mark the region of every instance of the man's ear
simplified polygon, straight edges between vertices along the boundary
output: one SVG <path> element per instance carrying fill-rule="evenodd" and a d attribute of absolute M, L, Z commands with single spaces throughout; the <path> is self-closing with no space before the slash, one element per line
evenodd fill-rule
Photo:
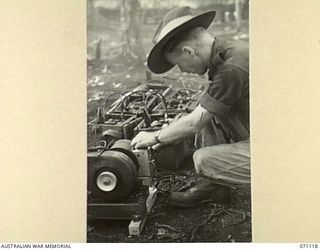
<path fill-rule="evenodd" d="M 194 56 L 195 52 L 195 50 L 191 47 L 186 45 L 182 47 L 182 51 L 185 53 L 186 53 L 191 56 Z"/>

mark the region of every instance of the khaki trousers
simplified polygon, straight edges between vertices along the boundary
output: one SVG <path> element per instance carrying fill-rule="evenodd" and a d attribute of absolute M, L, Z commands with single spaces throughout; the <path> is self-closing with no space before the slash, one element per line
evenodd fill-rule
<path fill-rule="evenodd" d="M 215 128 L 211 126 L 208 126 L 198 134 L 196 144 L 201 144 L 201 148 L 195 151 L 193 157 L 195 168 L 197 173 L 213 181 L 218 184 L 230 186 L 234 186 L 246 184 L 250 184 L 250 142 L 249 140 L 237 142 L 238 143 L 223 143 L 222 134 Z"/>

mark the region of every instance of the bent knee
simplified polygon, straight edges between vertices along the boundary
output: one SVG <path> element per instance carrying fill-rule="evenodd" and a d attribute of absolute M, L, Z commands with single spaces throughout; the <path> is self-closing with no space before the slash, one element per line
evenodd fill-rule
<path fill-rule="evenodd" d="M 199 174 L 202 172 L 202 167 L 205 165 L 207 157 L 208 157 L 206 153 L 205 152 L 204 148 L 199 148 L 201 149 L 196 150 L 193 155 L 193 160 L 195 169 L 198 175 Z"/>
<path fill-rule="evenodd" d="M 193 158 L 195 169 L 198 174 L 207 175 L 208 169 L 209 167 L 211 175 L 217 170 L 215 169 L 219 169 L 220 164 L 219 163 L 221 160 L 221 156 L 225 155 L 226 151 L 221 145 L 217 145 L 217 146 L 206 147 L 202 148 L 199 149 L 194 152 Z"/>

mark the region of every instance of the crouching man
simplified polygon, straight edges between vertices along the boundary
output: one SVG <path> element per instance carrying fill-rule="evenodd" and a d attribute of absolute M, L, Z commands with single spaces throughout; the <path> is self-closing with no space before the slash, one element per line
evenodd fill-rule
<path fill-rule="evenodd" d="M 230 196 L 230 187 L 236 185 L 250 184 L 250 158 L 249 127 L 249 55 L 248 44 L 242 41 L 226 42 L 216 38 L 209 33 L 207 29 L 213 21 L 215 16 L 215 11 L 209 11 L 194 17 L 188 7 L 180 7 L 167 13 L 161 22 L 154 36 L 154 45 L 148 57 L 148 67 L 155 73 L 164 73 L 177 65 L 182 72 L 194 73 L 202 75 L 207 73 L 210 81 L 209 85 L 195 110 L 191 113 L 179 119 L 160 131 L 152 132 L 140 132 L 132 141 L 132 146 L 136 148 L 143 148 L 159 144 L 168 144 L 196 133 L 201 142 L 201 147 L 194 153 L 193 158 L 196 172 L 206 178 L 195 186 L 184 192 L 172 192 L 169 197 L 171 204 L 183 207 L 191 207 L 200 205 L 202 201 L 210 199 L 218 203 L 226 203 Z"/>

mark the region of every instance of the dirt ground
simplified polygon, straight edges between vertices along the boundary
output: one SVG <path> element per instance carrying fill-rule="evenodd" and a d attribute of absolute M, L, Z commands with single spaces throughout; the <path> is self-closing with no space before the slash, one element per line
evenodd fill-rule
<path fill-rule="evenodd" d="M 201 242 L 251 242 L 251 202 L 250 187 L 245 187 L 232 190 L 231 207 L 220 207 L 209 201 L 197 208 L 179 209 L 168 204 L 168 192 L 159 193 L 141 235 L 137 236 L 128 236 L 128 230 L 129 220 L 102 220 L 88 221 L 87 242 L 111 242 Z M 109 30 L 88 30 L 88 55 L 92 54 L 90 43 L 99 37 L 105 39 L 102 45 L 103 56 L 99 61 L 92 59 L 88 60 L 87 98 L 88 102 L 87 109 L 87 120 L 91 121 L 95 116 L 98 107 L 102 106 L 106 96 L 112 93 L 130 90 L 146 82 L 146 66 L 133 59 L 124 58 L 117 54 L 116 50 L 109 49 L 112 43 L 107 42 L 114 34 Z M 160 79 L 175 87 L 185 87 L 197 89 L 208 84 L 206 77 L 183 74 L 174 69 L 168 73 L 160 76 L 152 75 L 152 79 Z M 216 36 L 227 40 L 232 39 L 242 39 L 248 41 L 248 23 L 244 22 L 241 33 L 235 33 L 235 24 L 224 25 L 216 23 L 214 30 Z M 145 27 L 144 44 L 147 52 L 151 46 L 151 36 L 155 27 L 150 25 Z M 195 175 L 192 165 L 188 164 L 185 168 L 181 169 L 181 174 Z M 91 133 L 88 128 L 88 146 L 93 140 Z"/>
<path fill-rule="evenodd" d="M 251 220 L 250 213 L 246 214 L 246 218 L 242 220 L 242 216 L 237 212 L 243 212 L 250 211 L 249 194 L 249 190 L 238 190 L 233 193 L 233 203 L 231 207 L 235 212 L 223 213 L 207 223 L 203 224 L 209 217 L 212 211 L 216 208 L 215 204 L 205 204 L 198 208 L 178 209 L 167 204 L 167 194 L 162 194 L 158 195 L 154 208 L 146 222 L 145 227 L 140 236 L 128 236 L 128 229 L 129 221 L 121 220 L 107 220 L 93 221 L 89 222 L 89 231 L 86 238 L 88 242 L 110 243 L 125 242 L 131 243 L 142 242 L 150 243 L 165 242 L 172 242 L 176 243 L 181 242 L 251 242 Z M 198 229 L 194 236 L 192 241 L 192 232 L 197 226 Z M 228 224 L 225 223 L 226 220 L 233 221 Z M 241 219 L 238 218 L 240 215 Z"/>

